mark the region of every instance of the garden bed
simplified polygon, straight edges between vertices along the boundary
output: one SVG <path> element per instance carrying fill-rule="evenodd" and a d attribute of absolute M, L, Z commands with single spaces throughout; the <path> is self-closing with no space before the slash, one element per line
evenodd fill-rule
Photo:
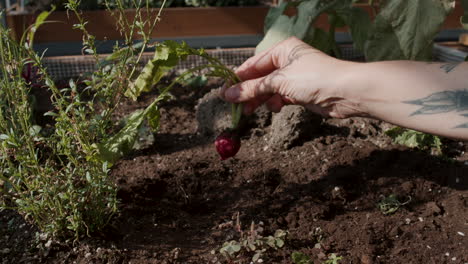
<path fill-rule="evenodd" d="M 293 252 L 301 252 L 311 257 L 314 263 L 324 263 L 333 253 L 344 258 L 338 263 L 468 263 L 468 223 L 468 143 L 445 140 L 444 158 L 431 155 L 428 151 L 419 151 L 393 144 L 383 132 L 392 125 L 373 120 L 357 118 L 343 120 L 327 119 L 316 121 L 310 132 L 285 149 L 278 150 L 270 148 L 273 127 L 271 115 L 266 117 L 261 125 L 250 123 L 243 129 L 241 150 L 235 158 L 221 162 L 214 148 L 212 135 L 200 133 L 195 110 L 198 100 L 222 84 L 212 79 L 205 87 L 197 89 L 180 86 L 172 91 L 176 99 L 162 104 L 161 126 L 153 144 L 136 152 L 117 163 L 110 172 L 118 187 L 121 213 L 114 218 L 108 230 L 82 242 L 62 244 L 36 234 L 35 229 L 24 222 L 21 217 L 10 211 L 0 212 L 0 255 L 4 263 L 221 263 L 229 263 L 219 251 L 225 241 L 240 240 L 240 233 L 236 225 L 238 219 L 244 232 L 249 231 L 252 222 L 263 236 L 273 235 L 279 229 L 287 231 L 288 235 L 283 247 L 277 250 L 269 249 L 261 257 L 264 263 L 292 263 L 291 256 Z M 126 101 L 120 106 L 117 115 L 123 116 L 150 103 L 156 94 L 150 93 L 143 96 L 138 102 Z M 395 213 L 386 215 L 378 207 L 379 201 L 394 194 L 402 204 Z M 250 263 L 253 253 L 242 251 L 230 263 Z"/>

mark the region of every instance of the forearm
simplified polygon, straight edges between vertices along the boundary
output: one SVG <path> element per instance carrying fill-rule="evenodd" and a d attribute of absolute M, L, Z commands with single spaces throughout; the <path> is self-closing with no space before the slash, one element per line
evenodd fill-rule
<path fill-rule="evenodd" d="M 458 65 L 403 61 L 353 64 L 346 73 L 342 87 L 339 89 L 343 96 L 359 107 L 360 111 L 366 115 L 392 123 L 396 125 L 443 136 L 468 140 L 468 63 L 463 63 Z"/>

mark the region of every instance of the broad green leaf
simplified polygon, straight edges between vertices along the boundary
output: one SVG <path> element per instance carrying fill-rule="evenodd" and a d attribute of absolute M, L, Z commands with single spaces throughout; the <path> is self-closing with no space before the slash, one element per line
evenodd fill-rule
<path fill-rule="evenodd" d="M 452 0 L 394 0 L 385 2 L 375 20 L 372 30 L 371 36 L 366 44 L 365 51 L 366 58 L 370 61 L 402 59 L 419 60 L 426 60 L 430 59 L 433 40 L 444 20 L 453 8 Z"/>
<path fill-rule="evenodd" d="M 110 61 L 118 59 L 126 53 L 130 51 L 132 49 L 137 50 L 135 49 L 140 49 L 142 48 L 144 43 L 143 42 L 140 42 L 133 44 L 132 47 L 124 47 L 115 51 L 104 59 L 106 61 Z"/>
<path fill-rule="evenodd" d="M 126 96 L 136 100 L 141 93 L 144 92 L 150 91 L 153 86 L 158 83 L 165 74 L 176 66 L 180 60 L 185 60 L 188 55 L 200 55 L 205 51 L 201 50 L 196 50 L 188 47 L 186 43 L 178 43 L 174 41 L 165 41 L 165 42 L 157 45 L 155 49 L 154 57 L 148 62 L 134 82 L 131 83 L 130 86 L 125 93 Z"/>
<path fill-rule="evenodd" d="M 139 110 L 131 114 L 127 121 L 126 125 L 116 134 L 103 143 L 98 145 L 99 155 L 100 159 L 108 162 L 111 164 L 127 153 L 131 150 L 135 142 L 136 138 L 138 134 L 138 130 L 144 120 L 145 116 L 145 111 Z"/>
<path fill-rule="evenodd" d="M 442 143 L 440 138 L 434 135 L 428 134 L 421 132 L 397 127 L 384 132 L 393 139 L 395 143 L 407 146 L 411 148 L 417 148 L 422 149 L 435 148 L 440 154 Z"/>
<path fill-rule="evenodd" d="M 355 48 L 361 51 L 364 51 L 365 43 L 368 38 L 372 23 L 370 18 L 367 12 L 360 8 L 356 7 L 350 7 L 348 8 L 337 10 L 337 14 L 349 27 Z"/>
<path fill-rule="evenodd" d="M 311 264 L 313 263 L 310 257 L 301 252 L 293 252 L 291 257 L 294 264 Z"/>
<path fill-rule="evenodd" d="M 38 28 L 46 22 L 46 20 L 51 13 L 55 10 L 55 6 L 53 6 L 51 11 L 44 11 L 39 14 L 35 21 L 35 22 L 28 32 L 28 36 L 29 46 L 32 47 L 34 41 L 34 37 L 36 32 Z"/>
<path fill-rule="evenodd" d="M 104 142 L 98 145 L 99 155 L 100 160 L 108 162 L 110 165 L 131 151 L 139 134 L 139 129 L 145 120 L 148 119 L 150 124 L 153 129 L 158 128 L 159 118 L 160 113 L 157 104 L 161 99 L 161 95 L 157 99 L 144 110 L 137 110 L 128 117 L 125 126 L 116 134 Z"/>
<path fill-rule="evenodd" d="M 461 2 L 463 9 L 463 15 L 460 19 L 460 21 L 464 29 L 468 29 L 468 0 L 461 0 Z"/>
<path fill-rule="evenodd" d="M 265 19 L 264 26 L 264 33 L 267 33 L 268 31 L 279 17 L 284 14 L 284 12 L 290 5 L 290 3 L 288 2 L 283 2 L 277 6 L 273 7 L 270 8 L 268 13 Z"/>
<path fill-rule="evenodd" d="M 264 38 L 258 45 L 256 49 L 256 53 L 259 53 L 292 36 L 295 36 L 301 39 L 305 37 L 312 23 L 323 10 L 320 6 L 320 0 L 312 0 L 306 1 L 300 3 L 297 8 L 298 12 L 296 16 L 290 17 L 281 14 L 271 26 L 267 32 Z"/>
<path fill-rule="evenodd" d="M 328 33 L 323 30 L 319 28 L 311 27 L 308 32 L 303 41 L 317 49 L 322 51 L 323 52 L 328 54 L 331 52 L 332 48 L 330 44 L 330 38 Z"/>
<path fill-rule="evenodd" d="M 270 48 L 276 44 L 292 36 L 293 29 L 294 23 L 294 19 L 289 17 L 285 15 L 281 15 L 275 22 L 267 32 L 265 36 L 259 44 L 257 45 L 255 53 L 257 54 L 261 52 Z"/>

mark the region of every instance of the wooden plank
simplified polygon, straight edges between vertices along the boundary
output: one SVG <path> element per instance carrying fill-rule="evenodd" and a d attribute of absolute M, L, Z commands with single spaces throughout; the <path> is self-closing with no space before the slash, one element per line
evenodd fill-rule
<path fill-rule="evenodd" d="M 168 8 L 163 11 L 162 19 L 151 38 L 164 38 L 206 36 L 249 35 L 256 35 L 263 34 L 264 20 L 269 8 L 265 6 L 259 7 L 219 7 L 197 8 Z M 54 12 L 48 19 L 60 22 L 43 25 L 37 32 L 35 41 L 39 43 L 56 42 L 72 42 L 81 41 L 82 37 L 81 31 L 72 29 L 73 24 L 79 23 L 73 15 L 67 16 L 66 12 Z M 119 40 L 124 39 L 115 27 L 116 21 L 107 11 L 100 10 L 84 12 L 84 17 L 89 22 L 87 27 L 90 33 L 96 36 L 97 40 Z M 19 39 L 22 33 L 35 19 L 35 15 L 7 15 L 7 25 L 14 29 L 13 35 Z M 461 29 L 460 18 L 463 13 L 460 0 L 456 0 L 456 9 L 449 15 L 441 29 Z M 328 31 L 328 18 L 326 14 L 322 14 L 314 25 Z M 125 13 L 128 20 L 135 19 L 135 10 L 126 10 Z M 358 4 L 373 17 L 373 10 L 369 5 Z M 335 32 L 348 32 L 348 27 L 337 28 Z M 151 14 L 155 16 L 158 10 L 154 10 Z M 288 14 L 294 14 L 294 10 Z"/>
<path fill-rule="evenodd" d="M 263 34 L 263 25 L 265 17 L 268 11 L 268 7 L 213 7 L 209 8 L 168 8 L 163 11 L 162 18 L 155 31 L 152 35 L 153 38 L 158 38 L 202 36 L 241 35 L 254 35 Z M 73 24 L 79 23 L 74 15 L 67 16 L 66 12 L 55 12 L 49 18 L 49 20 L 59 22 L 46 24 L 37 31 L 35 40 L 37 43 L 67 41 L 80 41 L 83 37 L 81 31 L 72 29 Z M 84 13 L 85 20 L 88 21 L 87 28 L 90 33 L 96 36 L 97 40 L 116 40 L 123 39 L 116 27 L 116 18 L 106 11 L 99 10 L 97 11 L 89 11 Z M 15 29 L 15 35 L 18 39 L 24 31 L 35 19 L 34 15 L 9 15 L 7 23 L 10 27 Z M 132 20 L 135 16 L 135 11 L 128 9 L 125 13 L 127 19 Z M 151 15 L 156 15 L 157 11 L 155 9 Z M 137 39 L 140 35 L 135 35 Z"/>

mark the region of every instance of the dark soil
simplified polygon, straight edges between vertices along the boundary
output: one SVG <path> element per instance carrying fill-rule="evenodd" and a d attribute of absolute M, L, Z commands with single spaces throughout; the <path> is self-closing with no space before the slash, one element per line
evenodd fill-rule
<path fill-rule="evenodd" d="M 56 242 L 46 245 L 47 239 L 36 238 L 35 230 L 24 222 L 21 217 L 10 211 L 0 212 L 0 258 L 7 263 L 250 263 L 254 253 L 243 250 L 229 261 L 219 251 L 225 241 L 240 240 L 241 232 L 245 235 L 253 222 L 260 235 L 269 236 L 279 229 L 289 231 L 284 247 L 275 250 L 265 246 L 266 251 L 261 256 L 263 263 L 292 263 L 292 252 L 301 252 L 310 257 L 314 263 L 324 263 L 333 253 L 344 258 L 339 263 L 463 263 L 468 263 L 468 143 L 445 140 L 444 157 L 392 144 L 382 130 L 390 125 L 370 119 L 324 120 L 319 129 L 305 141 L 286 151 L 273 151 L 267 147 L 265 136 L 268 129 L 247 128 L 243 133 L 241 151 L 232 159 L 221 162 L 214 148 L 213 137 L 198 134 L 194 108 L 198 99 L 218 84 L 212 83 L 202 89 L 180 88 L 174 91 L 175 100 L 164 103 L 160 130 L 152 146 L 138 151 L 116 164 L 112 171 L 112 177 L 118 185 L 121 211 L 107 232 L 74 244 Z M 378 208 L 378 202 L 393 194 L 402 204 L 395 213 L 386 215 Z M 154 95 L 149 94 L 136 103 L 127 102 L 119 109 L 121 116 L 149 104 Z"/>

